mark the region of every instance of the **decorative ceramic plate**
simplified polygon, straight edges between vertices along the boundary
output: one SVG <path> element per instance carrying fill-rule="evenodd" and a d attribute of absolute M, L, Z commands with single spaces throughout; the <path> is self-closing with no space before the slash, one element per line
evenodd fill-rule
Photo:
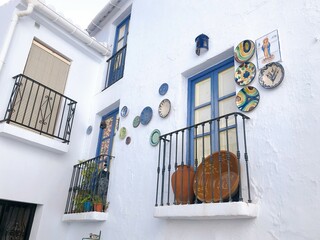
<path fill-rule="evenodd" d="M 242 64 L 236 69 L 235 76 L 235 81 L 238 85 L 243 86 L 250 84 L 254 79 L 256 74 L 256 67 L 253 63 L 249 62 L 246 62 Z"/>
<path fill-rule="evenodd" d="M 164 95 L 167 93 L 169 87 L 167 83 L 163 83 L 160 87 L 159 90 L 159 94 L 163 96 Z"/>
<path fill-rule="evenodd" d="M 255 51 L 255 45 L 253 41 L 251 40 L 245 40 L 241 42 L 240 42 L 235 49 L 234 56 L 236 61 L 240 63 L 243 63 L 249 60 L 253 55 Z"/>
<path fill-rule="evenodd" d="M 248 112 L 253 110 L 258 105 L 260 98 L 259 92 L 258 91 L 255 87 L 249 86 L 243 88 L 237 93 L 236 98 L 236 104 L 239 109 L 240 110 L 244 112 Z"/>
<path fill-rule="evenodd" d="M 90 135 L 92 131 L 92 126 L 91 125 L 87 128 L 86 133 L 88 135 Z"/>
<path fill-rule="evenodd" d="M 150 121 L 152 117 L 153 113 L 152 108 L 148 106 L 149 107 L 145 107 L 141 113 L 140 117 L 140 121 L 142 125 L 147 125 Z"/>
<path fill-rule="evenodd" d="M 125 141 L 128 146 L 131 142 L 131 137 L 128 136 Z"/>
<path fill-rule="evenodd" d="M 150 144 L 153 146 L 157 146 L 160 140 L 161 133 L 160 132 L 158 129 L 154 129 L 156 130 L 153 130 L 150 136 Z"/>
<path fill-rule="evenodd" d="M 121 110 L 121 115 L 122 117 L 126 117 L 127 116 L 129 111 L 127 107 L 128 106 L 124 106 Z"/>
<path fill-rule="evenodd" d="M 120 131 L 119 135 L 120 139 L 124 139 L 126 136 L 127 132 L 125 127 L 122 127 L 120 130 Z"/>
<path fill-rule="evenodd" d="M 169 99 L 164 99 L 164 101 L 163 99 L 159 105 L 158 112 L 160 116 L 160 117 L 164 118 L 167 117 L 170 112 L 171 107 L 171 103 Z"/>
<path fill-rule="evenodd" d="M 136 128 L 139 126 L 140 122 L 140 116 L 136 116 L 133 121 L 133 127 Z"/>
<path fill-rule="evenodd" d="M 226 200 L 234 195 L 237 191 L 239 183 L 238 167 L 238 163 L 237 158 L 233 153 L 222 150 L 222 151 L 213 153 L 205 158 L 204 162 L 201 163 L 197 169 L 194 179 L 193 186 L 193 190 L 198 199 L 202 201 L 207 203 L 214 202 L 219 202 L 221 198 L 221 200 Z M 221 193 L 221 197 L 220 194 L 220 185 L 222 186 Z M 230 177 L 230 191 L 229 188 L 229 175 Z M 228 167 L 230 170 L 230 175 L 228 174 Z M 221 169 L 221 179 L 219 173 Z M 219 163 L 219 159 L 221 159 L 221 163 Z"/>
<path fill-rule="evenodd" d="M 284 70 L 283 66 L 279 63 L 277 62 L 273 62 L 266 65 L 260 70 L 259 77 L 259 82 L 261 86 L 267 89 L 275 88 L 276 87 L 282 83 L 284 76 Z"/>

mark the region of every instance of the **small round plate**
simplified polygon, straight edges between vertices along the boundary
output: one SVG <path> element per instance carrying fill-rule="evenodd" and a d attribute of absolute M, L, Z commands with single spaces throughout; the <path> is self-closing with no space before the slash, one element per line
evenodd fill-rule
<path fill-rule="evenodd" d="M 164 95 L 167 93 L 169 87 L 167 83 L 163 83 L 160 87 L 159 90 L 159 94 L 163 96 Z"/>
<path fill-rule="evenodd" d="M 161 133 L 160 132 L 158 129 L 154 129 L 156 130 L 153 130 L 150 136 L 150 144 L 153 146 L 157 146 L 160 140 Z"/>
<path fill-rule="evenodd" d="M 90 135 L 92 131 L 92 126 L 91 125 L 87 128 L 86 133 L 88 135 Z"/>
<path fill-rule="evenodd" d="M 254 80 L 256 73 L 256 66 L 251 62 L 245 62 L 238 67 L 235 72 L 235 82 L 240 86 L 244 86 L 249 84 Z"/>
<path fill-rule="evenodd" d="M 140 116 L 136 116 L 133 121 L 133 127 L 136 128 L 139 126 L 140 122 Z"/>
<path fill-rule="evenodd" d="M 122 127 L 120 130 L 119 136 L 121 140 L 122 139 L 123 140 L 126 136 L 127 132 L 125 127 Z"/>
<path fill-rule="evenodd" d="M 280 63 L 276 62 L 273 62 L 266 65 L 261 69 L 260 68 L 259 78 L 259 82 L 261 86 L 267 89 L 271 89 L 276 87 L 282 83 L 284 76 L 284 69 L 282 65 Z"/>
<path fill-rule="evenodd" d="M 240 63 L 243 63 L 249 60 L 253 55 L 255 51 L 255 45 L 253 41 L 251 40 L 245 40 L 241 42 L 240 42 L 235 49 L 234 56 L 236 61 Z"/>
<path fill-rule="evenodd" d="M 121 111 L 121 115 L 122 117 L 126 117 L 128 115 L 129 111 L 127 107 L 128 106 L 123 106 L 125 107 L 122 107 Z"/>
<path fill-rule="evenodd" d="M 165 99 L 161 101 L 159 105 L 158 112 L 160 116 L 160 117 L 164 118 L 167 117 L 170 112 L 171 107 L 171 103 L 169 99 Z"/>
<path fill-rule="evenodd" d="M 128 136 L 125 141 L 128 146 L 131 142 L 131 137 Z"/>
<path fill-rule="evenodd" d="M 251 111 L 255 108 L 256 108 L 259 102 L 260 98 L 259 92 L 256 88 L 251 86 L 248 86 L 243 88 L 237 93 L 236 98 L 236 104 L 239 110 L 244 111 L 242 112 L 247 112 Z"/>
<path fill-rule="evenodd" d="M 148 106 L 149 107 L 145 107 L 141 113 L 140 117 L 140 121 L 142 125 L 147 125 L 151 120 L 153 113 L 152 108 Z"/>

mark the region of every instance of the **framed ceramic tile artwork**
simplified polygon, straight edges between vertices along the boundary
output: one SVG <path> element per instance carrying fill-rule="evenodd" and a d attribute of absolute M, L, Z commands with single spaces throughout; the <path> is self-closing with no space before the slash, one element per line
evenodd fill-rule
<path fill-rule="evenodd" d="M 277 62 L 281 61 L 281 56 L 279 39 L 278 30 L 275 30 L 263 36 L 256 40 L 256 45 L 257 65 L 258 69 L 260 69 L 270 62 Z"/>

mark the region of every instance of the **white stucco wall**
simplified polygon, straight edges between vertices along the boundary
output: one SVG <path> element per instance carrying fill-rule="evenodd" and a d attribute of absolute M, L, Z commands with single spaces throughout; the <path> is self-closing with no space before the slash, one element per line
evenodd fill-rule
<path fill-rule="evenodd" d="M 320 208 L 318 202 L 320 195 L 320 184 L 318 155 L 316 151 L 318 145 L 320 100 L 319 63 L 320 42 L 315 39 L 320 37 L 320 2 L 316 0 L 270 1 L 261 0 L 233 1 L 149 1 L 135 0 L 132 5 L 131 19 L 124 78 L 100 93 L 105 77 L 105 63 L 94 54 L 61 39 L 61 34 L 50 25 L 36 29 L 29 17 L 19 22 L 8 57 L 11 66 L 6 65 L 0 75 L 0 104 L 0 116 L 6 107 L 12 76 L 22 71 L 34 35 L 73 60 L 65 95 L 79 101 L 68 154 L 57 154 L 6 138 L 0 137 L 1 163 L 0 186 L 0 198 L 43 204 L 38 212 L 37 235 L 30 239 L 59 239 L 78 240 L 92 232 L 102 231 L 102 239 L 126 240 L 201 239 L 213 239 L 314 240 L 319 238 Z M 257 76 L 252 84 L 260 91 L 261 97 L 259 106 L 247 115 L 251 118 L 247 125 L 248 148 L 253 201 L 259 204 L 259 215 L 256 219 L 214 220 L 161 220 L 153 217 L 155 198 L 156 176 L 158 149 L 149 144 L 150 133 L 157 127 L 163 134 L 187 125 L 187 78 L 214 62 L 216 56 L 229 50 L 245 39 L 254 40 L 276 29 L 279 31 L 282 60 L 286 75 L 282 84 L 274 90 L 265 90 L 258 84 Z M 112 154 L 116 157 L 112 163 L 108 198 L 110 202 L 108 221 L 96 223 L 61 223 L 63 212 L 73 164 L 78 160 L 94 156 L 98 137 L 100 117 L 118 105 L 120 109 L 126 105 L 129 109 L 129 116 L 120 119 L 120 128 L 125 126 L 132 141 L 129 146 L 116 135 Z M 132 127 L 132 120 L 147 106 L 152 107 L 154 115 L 151 122 L 146 126 Z M 203 32 L 210 37 L 210 50 L 201 56 L 196 56 L 194 38 Z M 114 23 L 118 23 L 121 18 L 121 10 L 97 36 L 99 41 L 113 42 Z M 170 115 L 162 120 L 157 113 L 159 103 L 164 98 L 169 98 L 172 104 Z M 165 82 L 169 83 L 169 92 L 163 97 L 158 94 L 159 86 Z M 85 132 L 88 125 L 93 125 L 93 133 L 86 137 Z"/>
<path fill-rule="evenodd" d="M 70 240 L 82 237 L 78 230 L 88 226 L 88 232 L 102 230 L 103 239 L 272 239 L 318 239 L 320 234 L 318 227 L 320 209 L 318 204 L 320 179 L 318 174 L 319 166 L 316 149 L 319 132 L 318 119 L 320 84 L 318 80 L 320 43 L 314 39 L 320 35 L 319 2 L 314 0 L 278 1 L 201 1 L 133 1 L 124 78 L 97 96 L 96 114 L 108 104 L 120 100 L 120 110 L 125 104 L 130 110 L 128 117 L 120 119 L 120 127 L 126 127 L 132 143 L 127 145 L 116 136 L 114 146 L 115 159 L 112 165 L 109 193 L 109 218 L 106 223 L 97 225 L 72 224 Z M 190 75 L 188 70 L 198 66 L 199 70 L 216 56 L 235 46 L 241 41 L 247 39 L 255 40 L 276 29 L 279 31 L 282 60 L 286 75 L 282 84 L 277 89 L 265 90 L 258 84 L 257 76 L 252 85 L 260 91 L 261 99 L 258 108 L 247 114 L 250 118 L 247 127 L 248 144 L 253 201 L 259 204 L 260 211 L 257 219 L 243 220 L 208 220 L 204 221 L 160 220 L 152 217 L 155 198 L 156 170 L 158 149 L 150 146 L 149 137 L 152 130 L 157 128 L 164 133 L 186 126 L 187 98 L 187 79 Z M 135 116 L 140 114 L 144 106 L 152 106 L 154 113 L 152 120 L 147 126 L 132 127 L 132 122 Z M 210 37 L 210 51 L 198 57 L 194 52 L 195 45 L 194 38 L 203 32 Z M 169 98 L 172 104 L 172 111 L 167 119 L 161 119 L 157 114 L 158 104 L 164 98 Z M 98 35 L 100 41 L 113 39 L 110 34 L 113 22 L 117 22 L 116 16 Z M 163 97 L 158 94 L 158 87 L 165 82 L 169 83 L 169 92 Z M 93 140 L 91 152 L 96 148 Z"/>

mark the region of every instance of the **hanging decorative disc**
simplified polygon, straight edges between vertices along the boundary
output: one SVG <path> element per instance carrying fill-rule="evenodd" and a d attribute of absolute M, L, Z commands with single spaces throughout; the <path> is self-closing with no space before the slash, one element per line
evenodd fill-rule
<path fill-rule="evenodd" d="M 122 117 L 126 117 L 127 116 L 129 111 L 127 106 L 124 106 L 121 110 L 121 115 Z"/>
<path fill-rule="evenodd" d="M 158 110 L 159 116 L 163 118 L 167 117 L 170 112 L 171 108 L 171 103 L 169 99 L 164 99 L 164 101 L 163 99 L 159 105 Z"/>
<path fill-rule="evenodd" d="M 235 81 L 238 85 L 243 86 L 250 84 L 254 79 L 256 74 L 256 68 L 254 64 L 250 62 L 245 62 L 238 67 L 235 72 Z"/>
<path fill-rule="evenodd" d="M 142 125 L 147 125 L 151 120 L 153 113 L 152 108 L 148 106 L 149 107 L 145 107 L 141 113 L 140 117 L 140 121 Z"/>
<path fill-rule="evenodd" d="M 160 87 L 159 90 L 159 94 L 163 96 L 164 95 L 167 93 L 169 87 L 167 83 L 163 83 Z"/>
<path fill-rule="evenodd" d="M 150 136 L 150 144 L 153 146 L 157 146 L 160 140 L 161 133 L 160 132 L 158 129 L 154 129 L 156 130 L 153 130 Z"/>
<path fill-rule="evenodd" d="M 279 63 L 277 62 L 273 62 L 266 65 L 260 70 L 259 77 L 259 82 L 261 86 L 267 89 L 271 89 L 276 87 L 282 83 L 284 76 L 284 70 L 283 66 Z"/>
<path fill-rule="evenodd" d="M 254 87 L 250 86 L 248 86 L 243 88 L 237 93 L 236 98 L 236 104 L 240 111 L 247 112 L 254 110 L 253 109 L 257 107 L 258 103 L 259 103 L 260 97 L 258 90 Z"/>
<path fill-rule="evenodd" d="M 123 140 L 126 136 L 127 132 L 125 127 L 122 127 L 120 130 L 119 136 L 121 140 L 122 139 Z"/>
<path fill-rule="evenodd" d="M 253 55 L 255 51 L 255 45 L 253 41 L 251 40 L 245 40 L 241 42 L 240 42 L 235 49 L 234 56 L 236 61 L 240 63 L 243 63 L 249 60 Z"/>
<path fill-rule="evenodd" d="M 140 116 L 136 116 L 133 121 L 133 127 L 136 128 L 139 126 L 140 122 Z"/>

